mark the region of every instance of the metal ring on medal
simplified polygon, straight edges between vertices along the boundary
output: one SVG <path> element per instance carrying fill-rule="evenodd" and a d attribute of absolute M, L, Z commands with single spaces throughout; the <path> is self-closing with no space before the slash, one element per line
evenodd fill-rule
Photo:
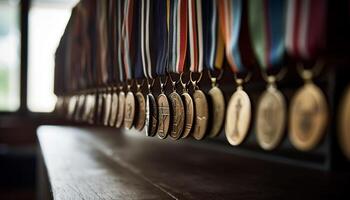
<path fill-rule="evenodd" d="M 212 108 L 211 113 L 212 111 L 211 117 L 212 115 L 211 122 L 211 128 L 209 132 L 209 136 L 212 137 L 216 137 L 220 132 L 222 128 L 224 122 L 225 116 L 225 100 L 224 96 L 222 92 L 219 88 L 215 86 L 216 87 L 211 88 L 208 94 L 211 99 L 212 104 Z"/>
<path fill-rule="evenodd" d="M 109 126 L 113 127 L 114 126 L 115 126 L 117 116 L 118 112 L 118 98 L 119 98 L 117 93 L 115 92 L 113 92 L 112 99 L 111 107 L 111 111 L 109 121 Z"/>
<path fill-rule="evenodd" d="M 286 105 L 285 100 L 281 92 L 274 87 L 269 85 L 269 88 L 262 94 L 260 98 L 257 106 L 256 123 L 256 129 L 257 139 L 259 144 L 263 149 L 267 150 L 271 150 L 277 147 L 280 143 L 283 137 L 285 129 L 286 121 Z"/>
<path fill-rule="evenodd" d="M 185 92 L 180 96 L 182 96 L 185 110 L 185 123 L 183 132 L 182 137 L 183 138 L 185 138 L 189 136 L 191 132 L 194 120 L 194 106 L 192 98 L 187 92 Z"/>
<path fill-rule="evenodd" d="M 149 136 L 153 136 L 155 135 L 157 131 L 158 120 L 158 116 L 157 105 L 154 97 L 151 93 L 146 96 L 146 116 L 145 123 L 146 129 L 145 127 L 146 135 Z"/>
<path fill-rule="evenodd" d="M 176 139 L 176 140 L 180 138 L 182 134 L 184 126 L 185 120 L 185 112 L 184 105 L 182 101 L 181 96 L 176 92 L 172 92 L 169 96 L 171 108 L 172 108 L 172 122 L 170 127 L 170 131 L 169 133 L 171 138 Z"/>
<path fill-rule="evenodd" d="M 345 94 L 341 102 L 339 113 L 340 113 L 338 121 L 339 126 L 338 139 L 341 148 L 345 156 L 350 160 L 350 112 L 350 88 L 349 86 L 346 90 Z"/>
<path fill-rule="evenodd" d="M 305 151 L 311 150 L 313 148 L 318 144 L 324 135 L 327 122 L 328 111 L 325 97 L 321 90 L 313 83 L 306 83 L 302 88 L 298 90 L 291 102 L 289 127 L 290 127 L 289 137 L 291 142 L 298 150 Z"/>
<path fill-rule="evenodd" d="M 168 100 L 165 94 L 163 94 L 163 93 L 159 95 L 157 100 L 158 106 L 158 127 L 157 132 L 158 136 L 160 139 L 164 139 L 167 137 L 170 125 L 170 109 Z"/>
<path fill-rule="evenodd" d="M 200 90 L 195 90 L 195 92 L 193 94 L 194 103 L 195 107 L 195 121 L 193 129 L 192 135 L 196 140 L 200 140 L 203 139 L 207 130 L 209 113 L 208 112 L 208 103 L 205 94 Z"/>
<path fill-rule="evenodd" d="M 145 124 L 146 114 L 146 102 L 144 97 L 142 93 L 141 92 L 137 92 L 135 96 L 136 96 L 137 101 L 138 105 L 138 110 L 136 119 L 135 124 L 135 128 L 138 130 L 142 130 Z"/>
<path fill-rule="evenodd" d="M 112 101 L 112 94 L 108 93 L 103 96 L 105 96 L 104 111 L 103 124 L 106 126 L 108 126 L 110 114 Z"/>
<path fill-rule="evenodd" d="M 230 144 L 235 146 L 241 144 L 247 136 L 249 130 L 251 118 L 251 103 L 249 97 L 245 91 L 239 88 L 238 88 L 234 94 L 232 95 L 227 108 L 226 120 L 225 131 L 227 139 Z"/>
<path fill-rule="evenodd" d="M 129 91 L 126 96 L 125 103 L 124 123 L 124 127 L 128 129 L 131 129 L 132 126 L 134 121 L 135 113 L 135 99 L 134 94 L 130 91 Z"/>
<path fill-rule="evenodd" d="M 116 126 L 117 128 L 121 127 L 122 124 L 124 119 L 125 105 L 125 93 L 122 91 L 120 91 L 118 97 L 119 95 L 118 104 L 118 113 L 117 117 Z"/>

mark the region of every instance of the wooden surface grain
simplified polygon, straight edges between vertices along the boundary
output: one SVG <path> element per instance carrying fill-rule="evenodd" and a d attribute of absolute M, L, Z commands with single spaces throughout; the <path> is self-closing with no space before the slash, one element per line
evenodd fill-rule
<path fill-rule="evenodd" d="M 170 139 L 162 140 L 146 137 L 144 133 L 108 128 L 98 128 L 54 126 L 43 126 L 38 129 L 38 137 L 48 174 L 54 199 L 309 199 L 350 198 L 350 193 L 347 188 L 350 183 L 350 173 L 330 173 L 255 159 L 236 155 L 222 151 L 222 145 L 206 144 L 202 141 L 186 140 L 174 141 Z"/>

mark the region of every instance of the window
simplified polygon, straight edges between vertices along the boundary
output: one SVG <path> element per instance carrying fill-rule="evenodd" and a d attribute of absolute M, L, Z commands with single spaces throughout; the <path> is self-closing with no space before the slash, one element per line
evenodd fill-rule
<path fill-rule="evenodd" d="M 0 1 L 0 111 L 15 111 L 19 108 L 20 104 L 20 31 L 19 10 L 20 12 L 19 1 Z"/>

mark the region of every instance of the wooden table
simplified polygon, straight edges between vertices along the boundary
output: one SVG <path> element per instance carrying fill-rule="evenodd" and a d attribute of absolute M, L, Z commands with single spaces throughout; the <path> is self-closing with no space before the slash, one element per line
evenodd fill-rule
<path fill-rule="evenodd" d="M 49 177 L 48 181 L 52 191 L 51 195 L 55 199 L 202 199 L 294 199 L 335 199 L 345 195 L 342 199 L 350 199 L 350 173 L 329 173 L 250 158 L 240 156 L 222 151 L 222 145 L 208 144 L 203 141 L 186 140 L 174 141 L 170 139 L 163 140 L 146 137 L 142 133 L 134 131 L 126 131 L 110 128 L 72 127 L 60 126 L 43 126 L 38 129 L 38 136 L 44 165 Z"/>

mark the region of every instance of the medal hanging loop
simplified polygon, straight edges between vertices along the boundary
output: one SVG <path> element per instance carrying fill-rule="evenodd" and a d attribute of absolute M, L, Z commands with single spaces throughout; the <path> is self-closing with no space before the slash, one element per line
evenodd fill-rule
<path fill-rule="evenodd" d="M 163 83 L 162 77 L 159 77 L 160 86 L 161 90 L 161 93 L 164 93 L 164 88 L 166 85 L 168 81 L 168 76 L 165 76 L 165 79 Z"/>
<path fill-rule="evenodd" d="M 189 80 L 186 82 L 183 81 L 183 77 L 184 73 L 182 72 L 180 75 L 180 76 L 179 80 L 182 87 L 183 88 L 183 92 L 187 92 L 187 85 L 189 84 L 190 80 Z"/>
<path fill-rule="evenodd" d="M 324 61 L 320 60 L 318 60 L 314 66 L 310 69 L 306 69 L 302 63 L 299 63 L 297 66 L 297 70 L 300 76 L 306 81 L 311 81 L 313 78 L 314 77 L 319 75 L 323 69 L 325 64 Z"/>
<path fill-rule="evenodd" d="M 198 84 L 201 79 L 202 79 L 203 73 L 201 73 L 203 72 L 199 73 L 199 76 L 197 80 L 196 81 L 193 77 L 193 73 L 194 74 L 191 70 L 190 75 L 190 82 L 191 82 L 194 89 L 199 89 Z"/>

